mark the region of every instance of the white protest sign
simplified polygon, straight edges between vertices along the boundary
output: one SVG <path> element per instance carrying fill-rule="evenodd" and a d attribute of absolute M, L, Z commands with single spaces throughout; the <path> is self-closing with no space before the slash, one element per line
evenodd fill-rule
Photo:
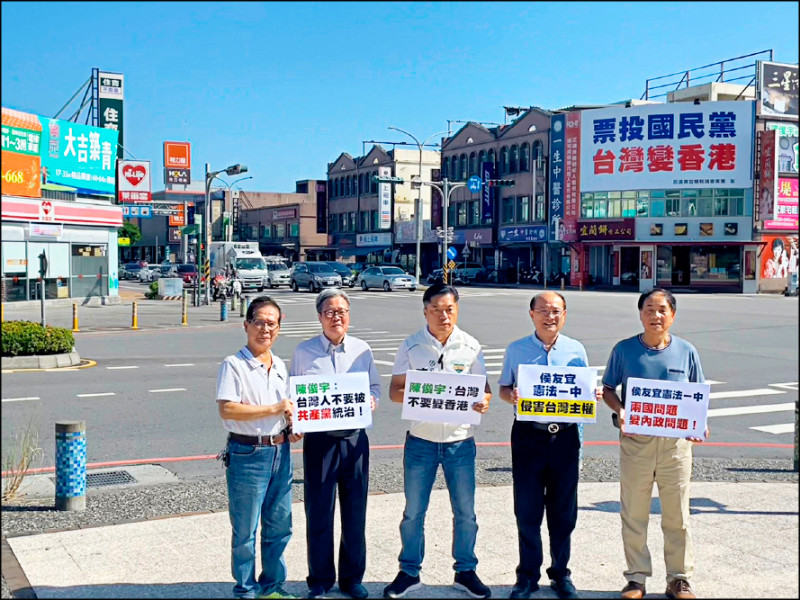
<path fill-rule="evenodd" d="M 365 428 L 372 424 L 372 416 L 369 377 L 366 372 L 297 376 L 290 377 L 290 396 L 295 405 L 292 417 L 292 432 L 301 433 Z"/>
<path fill-rule="evenodd" d="M 518 369 L 517 382 L 519 397 L 516 407 L 516 419 L 521 421 L 579 423 L 596 423 L 596 402 L 595 391 L 597 384 L 597 370 L 586 367 L 573 367 L 521 364 Z"/>
<path fill-rule="evenodd" d="M 625 414 L 625 433 L 680 438 L 691 437 L 704 438 L 706 425 L 710 388 L 709 384 L 656 380 L 636 378 L 628 378 L 626 385 Z"/>
<path fill-rule="evenodd" d="M 405 392 L 401 418 L 409 420 L 414 420 L 445 423 L 457 425 L 480 425 L 481 414 L 472 409 L 472 404 L 483 401 L 486 382 L 486 377 L 482 375 L 461 374 L 433 371 L 423 371 L 409 370 L 406 374 Z"/>

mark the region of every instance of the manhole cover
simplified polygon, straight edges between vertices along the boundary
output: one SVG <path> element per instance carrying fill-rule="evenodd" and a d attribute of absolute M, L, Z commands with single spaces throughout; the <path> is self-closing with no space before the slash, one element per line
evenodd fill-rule
<path fill-rule="evenodd" d="M 137 480 L 126 471 L 110 471 L 112 472 L 88 473 L 86 477 L 86 487 L 101 487 L 117 485 L 121 485 L 138 482 Z M 55 483 L 55 478 L 52 479 Z"/>

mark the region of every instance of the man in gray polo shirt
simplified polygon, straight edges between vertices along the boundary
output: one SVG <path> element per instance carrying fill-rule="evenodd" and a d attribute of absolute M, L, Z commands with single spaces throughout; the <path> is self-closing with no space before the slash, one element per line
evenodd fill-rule
<path fill-rule="evenodd" d="M 305 508 L 307 527 L 307 541 L 309 598 L 319 597 L 328 592 L 336 580 L 336 570 L 334 562 L 334 511 L 337 488 L 339 495 L 341 523 L 341 542 L 339 546 L 339 589 L 352 598 L 366 598 L 368 594 L 362 582 L 366 567 L 366 543 L 365 534 L 369 465 L 369 442 L 365 429 L 326 431 L 310 432 L 304 435 L 303 451 Z M 323 330 L 322 334 L 298 344 L 293 355 L 290 376 L 364 372 L 369 374 L 372 411 L 376 407 L 381 391 L 380 376 L 368 343 L 348 334 L 350 319 L 350 299 L 341 289 L 328 288 L 317 295 L 316 308 Z"/>

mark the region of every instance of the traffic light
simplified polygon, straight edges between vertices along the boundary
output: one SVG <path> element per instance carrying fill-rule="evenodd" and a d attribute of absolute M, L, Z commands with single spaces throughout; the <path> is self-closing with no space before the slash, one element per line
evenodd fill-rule
<path fill-rule="evenodd" d="M 515 185 L 515 181 L 512 179 L 489 179 L 484 183 L 489 187 L 510 187 Z"/>

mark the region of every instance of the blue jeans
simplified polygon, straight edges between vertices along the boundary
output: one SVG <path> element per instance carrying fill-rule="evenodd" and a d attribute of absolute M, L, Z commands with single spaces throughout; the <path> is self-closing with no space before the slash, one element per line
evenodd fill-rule
<path fill-rule="evenodd" d="M 474 509 L 475 487 L 475 466 L 476 446 L 473 438 L 451 443 L 435 443 L 407 434 L 404 451 L 404 474 L 405 508 L 400 527 L 402 546 L 399 558 L 400 569 L 412 576 L 419 576 L 424 555 L 424 522 L 438 466 L 442 465 L 454 516 L 453 548 L 454 568 L 456 572 L 475 570 L 478 562 L 474 552 L 478 528 Z"/>
<path fill-rule="evenodd" d="M 282 586 L 286 580 L 287 570 L 283 554 L 291 536 L 291 489 L 292 473 L 290 448 L 288 442 L 277 446 L 254 446 L 229 440 L 227 446 L 230 459 L 226 473 L 229 505 L 229 513 L 232 529 L 232 575 L 236 582 L 232 592 L 236 598 L 252 598 L 262 594 L 268 594 Z M 259 518 L 261 522 L 261 553 L 262 571 L 257 581 L 255 577 L 255 541 Z"/>

